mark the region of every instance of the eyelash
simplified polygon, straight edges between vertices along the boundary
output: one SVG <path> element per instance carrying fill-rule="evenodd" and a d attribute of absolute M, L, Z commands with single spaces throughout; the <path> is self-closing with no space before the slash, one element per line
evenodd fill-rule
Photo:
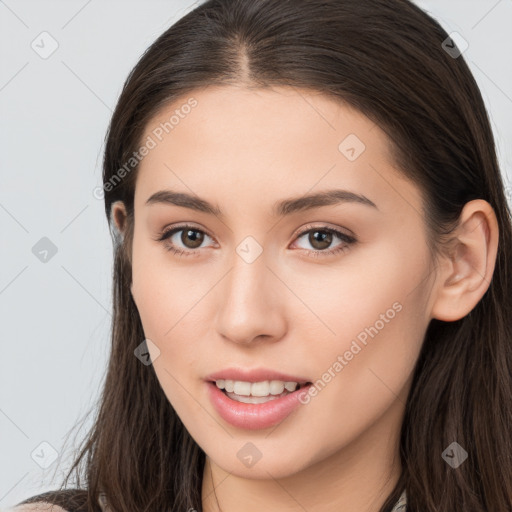
<path fill-rule="evenodd" d="M 317 257 L 325 257 L 347 251 L 350 245 L 358 240 L 354 237 L 337 230 L 326 226 L 314 226 L 308 225 L 305 230 L 297 234 L 297 239 L 313 231 L 319 231 L 334 234 L 344 242 L 335 248 L 328 250 L 313 250 L 303 249 L 310 255 Z M 185 256 L 193 256 L 197 255 L 198 250 L 191 250 L 177 249 L 165 242 L 172 236 L 180 231 L 189 230 L 205 234 L 211 238 L 206 232 L 191 225 L 182 225 L 164 231 L 160 233 L 155 240 L 164 243 L 165 249 L 180 257 Z"/>

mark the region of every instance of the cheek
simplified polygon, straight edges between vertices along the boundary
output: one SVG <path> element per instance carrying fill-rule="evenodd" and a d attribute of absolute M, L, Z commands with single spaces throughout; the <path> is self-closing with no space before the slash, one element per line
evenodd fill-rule
<path fill-rule="evenodd" d="M 198 375 L 202 353 L 198 341 L 207 339 L 206 331 L 209 323 L 207 320 L 201 299 L 215 282 L 214 275 L 199 277 L 198 273 L 172 262 L 171 257 L 164 249 L 134 244 L 132 275 L 132 294 L 139 313 L 145 336 L 156 344 L 160 352 L 153 364 L 159 380 L 169 399 L 174 403 L 180 393 L 180 384 L 192 375 Z"/>
<path fill-rule="evenodd" d="M 140 242 L 136 233 L 134 240 L 132 274 L 132 294 L 141 318 L 146 336 L 150 338 L 163 339 L 171 335 L 173 327 L 185 313 L 189 302 L 188 297 L 193 295 L 190 284 L 188 272 L 180 271 L 180 266 L 172 263 L 172 255 L 156 242 Z"/>
<path fill-rule="evenodd" d="M 347 304 L 346 314 L 340 313 L 338 323 L 334 325 L 338 336 L 333 342 L 324 342 L 322 349 L 308 350 L 308 365 L 316 371 L 316 396 L 311 396 L 306 413 L 311 431 L 322 432 L 322 437 L 333 440 L 322 447 L 322 456 L 327 456 L 341 443 L 345 444 L 353 440 L 393 408 L 399 407 L 406 402 L 406 393 L 421 347 L 426 326 L 423 317 L 418 313 L 422 299 L 421 294 L 426 291 L 420 285 L 414 294 L 407 296 L 408 290 L 404 292 L 394 288 L 390 296 L 368 296 L 362 311 Z M 398 300 L 393 302 L 389 298 Z"/>
<path fill-rule="evenodd" d="M 203 323 L 198 321 L 197 312 L 193 307 L 193 293 L 186 285 L 184 274 L 177 272 L 167 263 L 159 262 L 157 257 L 152 260 L 141 251 L 136 255 L 134 250 L 134 257 L 132 277 L 133 285 L 133 297 L 139 313 L 145 337 L 153 342 L 158 348 L 159 352 L 156 358 L 152 356 L 152 363 L 156 376 L 165 395 L 183 421 L 190 421 L 188 416 L 200 414 L 200 410 L 195 410 L 196 402 L 190 399 L 190 376 L 197 374 L 197 369 L 200 362 L 201 352 L 197 346 L 195 335 L 191 337 Z"/>
<path fill-rule="evenodd" d="M 339 403 L 343 410 L 354 411 L 357 404 L 364 403 L 368 406 L 347 421 L 355 421 L 361 415 L 367 415 L 368 422 L 375 412 L 386 407 L 410 376 L 420 351 L 428 319 L 426 308 L 430 286 L 428 276 L 429 262 L 427 249 L 420 244 L 413 248 L 399 243 L 393 244 L 389 243 L 369 252 L 341 268 L 324 275 L 315 275 L 315 289 L 302 287 L 302 297 L 321 322 L 313 319 L 309 314 L 309 322 L 319 326 L 315 340 L 315 350 L 311 350 L 312 338 L 308 354 L 304 353 L 310 367 L 315 369 L 321 386 L 325 385 L 321 392 L 327 400 Z M 320 422 L 329 420 L 320 409 L 318 415 Z M 303 325 L 296 328 L 297 332 L 307 326 Z"/>
<path fill-rule="evenodd" d="M 428 290 L 424 287 L 418 295 L 418 289 L 428 281 L 429 267 L 429 259 L 428 248 L 419 241 L 413 245 L 405 238 L 397 239 L 383 238 L 367 247 L 361 247 L 341 258 L 338 265 L 311 265 L 307 272 L 296 266 L 283 267 L 280 274 L 286 283 L 291 283 L 294 292 L 303 302 L 297 301 L 294 307 L 303 313 L 295 316 L 304 328 L 305 321 L 314 331 L 311 337 L 319 342 L 336 344 L 336 348 L 341 349 L 345 343 L 359 336 L 362 341 L 370 335 L 365 329 L 375 325 L 381 339 L 383 333 L 391 331 L 390 326 L 394 325 L 395 329 L 407 322 L 407 317 L 415 317 L 420 314 L 419 322 L 424 321 Z M 416 325 L 409 325 L 413 330 Z"/>

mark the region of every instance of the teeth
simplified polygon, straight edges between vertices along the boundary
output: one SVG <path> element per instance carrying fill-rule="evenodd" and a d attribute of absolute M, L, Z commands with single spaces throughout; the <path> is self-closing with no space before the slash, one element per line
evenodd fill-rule
<path fill-rule="evenodd" d="M 274 400 L 286 395 L 288 393 L 281 393 L 283 394 L 278 396 L 270 395 L 263 397 L 248 396 L 238 395 L 234 393 L 226 393 L 229 398 L 236 401 L 249 404 L 259 404 Z"/>
<path fill-rule="evenodd" d="M 234 387 L 233 392 L 236 394 L 240 395 L 249 396 L 251 393 L 251 383 L 247 382 L 238 381 L 234 381 Z"/>
<path fill-rule="evenodd" d="M 289 392 L 295 391 L 299 386 L 297 382 L 286 382 L 277 380 L 256 382 L 254 383 L 243 381 L 237 381 L 221 379 L 216 381 L 216 386 L 220 389 L 224 389 L 228 392 L 243 396 L 247 396 L 264 397 L 270 395 L 279 395 L 283 393 L 285 389 Z"/>

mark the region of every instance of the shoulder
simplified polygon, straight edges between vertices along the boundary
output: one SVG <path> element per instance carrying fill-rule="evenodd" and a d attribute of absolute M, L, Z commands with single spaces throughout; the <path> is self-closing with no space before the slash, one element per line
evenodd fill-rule
<path fill-rule="evenodd" d="M 88 491 L 83 489 L 60 489 L 39 494 L 26 499 L 15 506 L 9 511 L 16 512 L 86 512 L 88 509 Z"/>
<path fill-rule="evenodd" d="M 61 507 L 57 505 L 53 505 L 47 502 L 31 502 L 33 503 L 19 505 L 10 510 L 13 512 L 69 512 Z"/>

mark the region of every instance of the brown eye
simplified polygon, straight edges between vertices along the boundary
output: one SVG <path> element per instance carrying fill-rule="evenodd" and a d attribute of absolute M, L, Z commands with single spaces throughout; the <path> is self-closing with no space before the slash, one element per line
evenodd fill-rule
<path fill-rule="evenodd" d="M 316 230 L 312 230 L 309 232 L 308 241 L 315 249 L 322 250 L 327 248 L 331 245 L 333 237 L 331 232 L 326 231 L 318 229 Z"/>
<path fill-rule="evenodd" d="M 182 229 L 182 234 L 180 238 L 182 243 L 188 248 L 193 249 L 198 248 L 202 243 L 204 239 L 204 233 L 198 230 L 194 229 Z M 189 240 L 191 241 L 189 245 Z"/>
<path fill-rule="evenodd" d="M 162 232 L 156 240 L 163 243 L 166 249 L 180 256 L 197 255 L 201 252 L 196 249 L 201 248 L 206 237 L 211 238 L 208 234 L 193 226 L 184 225 Z"/>
<path fill-rule="evenodd" d="M 307 230 L 303 231 L 298 235 L 297 239 L 305 241 L 312 249 L 299 246 L 299 248 L 305 249 L 309 255 L 316 257 L 328 256 L 347 251 L 351 245 L 357 242 L 355 237 L 341 232 L 335 229 L 324 226 L 316 227 L 308 225 Z M 336 239 L 340 241 L 337 245 L 331 246 Z"/>

